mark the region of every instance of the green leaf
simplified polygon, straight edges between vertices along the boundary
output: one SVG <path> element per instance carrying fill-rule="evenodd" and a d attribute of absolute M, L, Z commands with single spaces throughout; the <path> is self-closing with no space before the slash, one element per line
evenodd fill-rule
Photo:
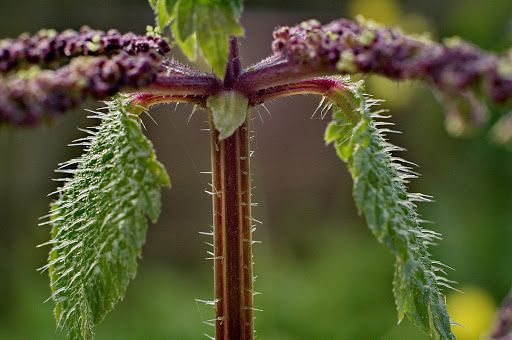
<path fill-rule="evenodd" d="M 158 0 L 157 9 L 157 20 L 158 26 L 160 29 L 162 33 L 166 27 L 171 21 L 171 16 L 167 10 L 166 4 L 164 0 Z"/>
<path fill-rule="evenodd" d="M 177 30 L 176 32 L 179 37 L 184 40 L 194 33 L 197 29 L 197 13 L 195 9 L 196 4 L 195 0 L 180 0 L 175 8 L 174 15 L 176 19 L 177 24 L 176 28 Z"/>
<path fill-rule="evenodd" d="M 243 9 L 243 5 L 241 0 L 231 0 L 230 2 L 231 6 L 235 12 L 236 15 L 239 16 L 241 15 Z"/>
<path fill-rule="evenodd" d="M 155 20 L 156 24 L 160 29 L 161 32 L 164 32 L 165 28 L 173 21 L 173 10 L 178 0 L 149 0 L 149 3 L 155 13 Z"/>
<path fill-rule="evenodd" d="M 193 34 L 189 36 L 184 40 L 183 40 L 178 36 L 175 33 L 175 38 L 177 42 L 181 48 L 182 51 L 191 61 L 195 61 L 197 57 L 197 38 L 195 33 L 193 33 Z M 172 32 L 176 32 L 177 21 L 173 21 L 171 25 Z"/>
<path fill-rule="evenodd" d="M 447 280 L 435 273 L 443 273 L 440 263 L 429 259 L 428 246 L 439 235 L 421 227 L 413 201 L 429 200 L 425 195 L 407 193 L 405 185 L 407 179 L 415 176 L 405 161 L 392 157 L 390 151 L 400 149 L 386 142 L 382 134 L 389 130 L 376 128 L 379 123 L 373 121 L 382 117 L 377 113 L 370 113 L 370 107 L 377 103 L 363 96 L 363 84 L 359 83 L 340 90 L 347 95 L 339 98 L 351 98 L 346 102 L 334 102 L 339 106 L 333 110 L 333 120 L 326 129 L 325 139 L 327 143 L 333 143 L 340 158 L 347 162 L 349 170 L 353 178 L 353 195 L 358 210 L 363 213 L 369 227 L 378 240 L 385 245 L 396 258 L 393 288 L 400 322 L 405 314 L 415 324 L 430 335 L 446 339 L 455 339 L 450 327 L 450 321 L 440 287 L 447 286 Z"/>
<path fill-rule="evenodd" d="M 228 47 L 229 36 L 241 36 L 245 33 L 239 23 L 239 18 L 242 11 L 242 1 L 236 0 L 158 0 L 158 6 L 153 2 L 153 8 L 155 9 L 158 22 L 172 23 L 172 31 L 177 43 L 187 56 L 195 58 L 197 54 L 197 46 L 199 46 L 203 55 L 216 74 L 222 78 L 224 74 L 228 55 Z"/>
<path fill-rule="evenodd" d="M 241 36 L 245 33 L 238 23 L 238 16 L 235 9 L 223 1 L 218 1 L 218 4 L 204 0 L 202 2 L 208 4 L 207 6 L 196 6 L 197 34 L 202 53 L 216 74 L 220 77 L 224 76 L 228 56 L 229 42 L 229 36 Z M 213 16 L 211 13 L 215 13 Z"/>
<path fill-rule="evenodd" d="M 146 214 L 154 221 L 158 218 L 161 205 L 159 187 L 171 185 L 166 171 L 156 159 L 151 143 L 143 134 L 137 117 L 130 114 L 126 97 L 118 96 L 108 104 L 108 113 L 96 113 L 102 122 L 90 136 L 81 140 L 79 145 L 86 145 L 85 153 L 79 158 L 63 164 L 61 169 L 77 163 L 76 169 L 62 171 L 72 173 L 73 177 L 68 179 L 60 190 L 59 199 L 53 204 L 50 216 L 52 227 L 52 247 L 48 265 L 58 327 L 67 329 L 71 338 L 92 339 L 93 329 L 124 295 L 129 282 L 136 274 L 137 260 L 144 242 L 147 227 Z"/>
<path fill-rule="evenodd" d="M 218 94 L 208 97 L 207 102 L 207 107 L 213 118 L 214 126 L 219 132 L 219 139 L 222 140 L 232 135 L 236 129 L 240 127 L 245 121 L 248 110 L 248 98 L 236 91 L 223 91 Z"/>
<path fill-rule="evenodd" d="M 216 75 L 220 78 L 224 77 L 228 56 L 229 38 L 224 34 L 214 30 L 205 29 L 198 31 L 198 37 L 199 45 L 203 54 Z"/>

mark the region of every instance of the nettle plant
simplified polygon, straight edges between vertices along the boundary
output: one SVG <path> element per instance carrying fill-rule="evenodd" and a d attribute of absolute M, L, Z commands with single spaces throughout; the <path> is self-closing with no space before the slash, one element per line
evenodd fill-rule
<path fill-rule="evenodd" d="M 43 269 L 49 272 L 57 326 L 66 329 L 71 338 L 91 339 L 94 328 L 124 295 L 127 285 L 136 272 L 136 261 L 145 240 L 147 217 L 156 221 L 161 208 L 159 187 L 171 185 L 165 169 L 156 159 L 151 143 L 143 134 L 140 114 L 160 103 L 190 103 L 206 111 L 210 126 L 211 139 L 213 218 L 213 235 L 215 339 L 253 339 L 254 332 L 252 231 L 250 161 L 250 109 L 276 98 L 300 94 L 322 95 L 322 110 L 332 109 L 332 120 L 325 131 L 325 140 L 347 164 L 353 179 L 353 195 L 357 207 L 375 236 L 396 257 L 393 289 L 400 321 L 405 315 L 425 332 L 437 338 L 454 339 L 442 289 L 451 283 L 445 276 L 444 265 L 430 257 L 428 248 L 440 235 L 423 227 L 415 206 L 416 201 L 430 201 L 428 196 L 407 192 L 407 181 L 417 176 L 410 163 L 390 153 L 402 149 L 389 143 L 384 135 L 389 132 L 386 112 L 377 108 L 378 101 L 365 94 L 363 81 L 351 82 L 349 75 L 376 74 L 395 80 L 414 79 L 428 83 L 446 101 L 449 125 L 458 131 L 484 124 L 488 119 L 483 98 L 502 104 L 512 95 L 512 50 L 500 56 L 487 53 L 459 39 L 450 39 L 441 44 L 360 18 L 353 21 L 342 19 L 323 25 L 313 19 L 294 27 L 281 27 L 274 32 L 273 55 L 248 69 L 243 69 L 239 59 L 237 38 L 244 33 L 238 21 L 243 8 L 240 0 L 150 0 L 158 25 L 144 36 L 112 30 L 105 32 L 84 27 L 79 31 L 68 30 L 60 33 L 50 30 L 0 41 L 0 121 L 3 125 L 34 126 L 50 120 L 90 99 L 107 100 L 105 108 L 92 113 L 101 123 L 87 131 L 88 136 L 74 142 L 85 147 L 82 157 L 60 164 L 58 171 L 71 174 L 64 179 L 44 223 L 52 226 L 48 264 Z M 201 53 L 212 68 L 213 73 L 205 73 L 179 63 L 168 56 L 171 50 L 168 40 L 161 35 L 170 28 L 172 41 L 192 60 Z M 511 140 L 512 114 L 497 118 L 494 130 L 501 141 Z"/>

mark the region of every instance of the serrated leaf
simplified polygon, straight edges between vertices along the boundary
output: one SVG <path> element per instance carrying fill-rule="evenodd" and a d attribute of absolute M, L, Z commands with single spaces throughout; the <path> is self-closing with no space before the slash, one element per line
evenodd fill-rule
<path fill-rule="evenodd" d="M 369 227 L 378 240 L 385 245 L 396 258 L 393 288 L 400 322 L 405 314 L 415 324 L 430 335 L 444 339 L 455 339 L 450 327 L 450 319 L 439 287 L 445 284 L 444 278 L 436 275 L 434 271 L 440 271 L 438 263 L 431 260 L 427 249 L 433 238 L 437 238 L 437 234 L 421 228 L 411 195 L 407 193 L 405 185 L 406 179 L 414 176 L 410 169 L 392 158 L 389 151 L 397 148 L 386 142 L 382 135 L 387 130 L 377 128 L 373 118 L 379 115 L 370 113 L 370 106 L 376 104 L 364 96 L 362 84 L 340 90 L 345 92 L 351 98 L 349 107 L 342 101 L 333 112 L 333 120 L 326 129 L 325 139 L 327 143 L 333 143 L 340 158 L 347 162 L 353 181 L 353 195 L 358 210 L 363 213 Z M 419 200 L 424 196 L 416 195 Z"/>
<path fill-rule="evenodd" d="M 238 16 L 235 9 L 229 4 L 221 1 L 217 4 L 210 3 L 209 1 L 203 0 L 208 6 L 196 6 L 197 17 L 197 36 L 202 53 L 205 57 L 209 64 L 217 75 L 222 78 L 224 75 L 228 56 L 229 40 L 229 36 L 241 36 L 245 33 L 238 23 Z M 211 13 L 215 13 L 213 16 Z"/>
<path fill-rule="evenodd" d="M 172 22 L 172 31 L 177 43 L 187 56 L 195 58 L 198 44 L 201 49 L 203 55 L 216 74 L 222 78 L 224 74 L 228 55 L 228 46 L 229 36 L 240 36 L 244 34 L 243 30 L 238 21 L 242 10 L 242 2 L 238 0 L 174 0 L 172 1 L 167 1 L 165 8 L 160 9 L 160 5 L 156 10 L 156 14 L 159 22 L 162 15 L 162 22 Z M 165 0 L 159 0 L 158 6 Z"/>
<path fill-rule="evenodd" d="M 219 132 L 219 139 L 221 140 L 227 138 L 233 134 L 235 130 L 241 126 L 245 121 L 248 109 L 248 98 L 236 91 L 223 91 L 218 94 L 208 97 L 207 102 L 207 106 L 213 117 L 214 126 Z"/>
<path fill-rule="evenodd" d="M 93 329 L 124 295 L 129 281 L 136 275 L 137 259 L 144 241 L 147 227 L 146 214 L 153 220 L 157 220 L 160 210 L 160 186 L 170 186 L 169 178 L 164 168 L 156 159 L 151 143 L 143 134 L 137 117 L 128 112 L 126 98 L 120 96 L 108 103 L 109 111 L 96 113 L 102 124 L 85 140 L 86 150 L 82 156 L 69 164 L 78 163 L 77 169 L 70 170 L 73 175 L 60 190 L 59 199 L 53 204 L 51 212 L 52 233 L 51 248 L 48 265 L 58 327 L 66 328 L 72 339 L 92 339 Z"/>

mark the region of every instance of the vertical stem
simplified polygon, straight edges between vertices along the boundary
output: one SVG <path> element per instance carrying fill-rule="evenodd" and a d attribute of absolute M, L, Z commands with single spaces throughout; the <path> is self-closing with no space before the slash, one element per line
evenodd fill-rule
<path fill-rule="evenodd" d="M 213 187 L 214 233 L 214 264 L 216 327 L 216 340 L 246 340 L 253 339 L 254 332 L 253 311 L 252 236 L 250 165 L 249 145 L 250 131 L 249 126 L 250 118 L 248 113 L 245 123 L 231 136 L 221 141 L 218 138 L 218 133 L 210 118 Z"/>

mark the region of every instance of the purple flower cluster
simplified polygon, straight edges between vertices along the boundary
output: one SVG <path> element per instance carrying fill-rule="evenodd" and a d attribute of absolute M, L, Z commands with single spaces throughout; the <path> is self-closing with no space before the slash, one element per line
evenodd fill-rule
<path fill-rule="evenodd" d="M 76 107 L 89 98 L 104 100 L 125 88 L 130 89 L 136 89 L 152 83 L 161 69 L 162 58 L 158 58 L 151 54 L 131 55 L 123 52 L 110 58 L 105 56 L 83 56 L 72 59 L 70 63 L 56 70 L 35 70 L 32 76 L 29 69 L 24 76 L 17 74 L 0 78 L 0 123 L 7 123 L 17 125 L 33 125 Z"/>
<path fill-rule="evenodd" d="M 434 84 L 444 93 L 457 96 L 472 91 L 483 89 L 495 102 L 502 102 L 512 96 L 512 56 L 499 57 L 485 52 L 459 39 L 451 39 L 443 44 L 436 43 L 424 38 L 407 36 L 399 30 L 381 26 L 369 21 L 353 21 L 342 19 L 323 26 L 318 22 L 313 20 L 305 22 L 295 27 L 281 27 L 274 32 L 273 50 L 276 57 L 283 57 L 293 63 L 306 64 L 316 69 L 345 74 L 364 73 L 373 73 L 385 76 L 391 79 L 416 79 L 425 80 Z"/>
<path fill-rule="evenodd" d="M 67 62 L 73 57 L 85 55 L 113 55 L 123 51 L 129 54 L 149 53 L 162 55 L 170 51 L 170 47 L 166 40 L 157 36 L 140 36 L 132 33 L 122 34 L 113 29 L 106 32 L 95 30 L 85 26 L 78 31 L 68 30 L 58 33 L 53 30 L 42 30 L 33 36 L 24 33 L 16 39 L 8 39 L 0 40 L 0 72 L 5 73 L 11 70 L 24 67 L 28 64 L 36 64 L 43 68 L 56 68 Z"/>
<path fill-rule="evenodd" d="M 17 125 L 34 125 L 43 120 L 76 107 L 89 98 L 100 100 L 106 99 L 123 89 L 137 89 L 154 82 L 159 72 L 164 70 L 165 54 L 171 50 L 166 40 L 157 36 L 140 36 L 130 33 L 122 35 L 116 30 L 105 32 L 84 27 L 79 31 L 67 30 L 61 33 L 44 29 L 34 36 L 22 35 L 17 39 L 7 39 L 0 41 L 0 72 L 5 73 L 0 78 L 0 123 L 7 123 Z"/>

